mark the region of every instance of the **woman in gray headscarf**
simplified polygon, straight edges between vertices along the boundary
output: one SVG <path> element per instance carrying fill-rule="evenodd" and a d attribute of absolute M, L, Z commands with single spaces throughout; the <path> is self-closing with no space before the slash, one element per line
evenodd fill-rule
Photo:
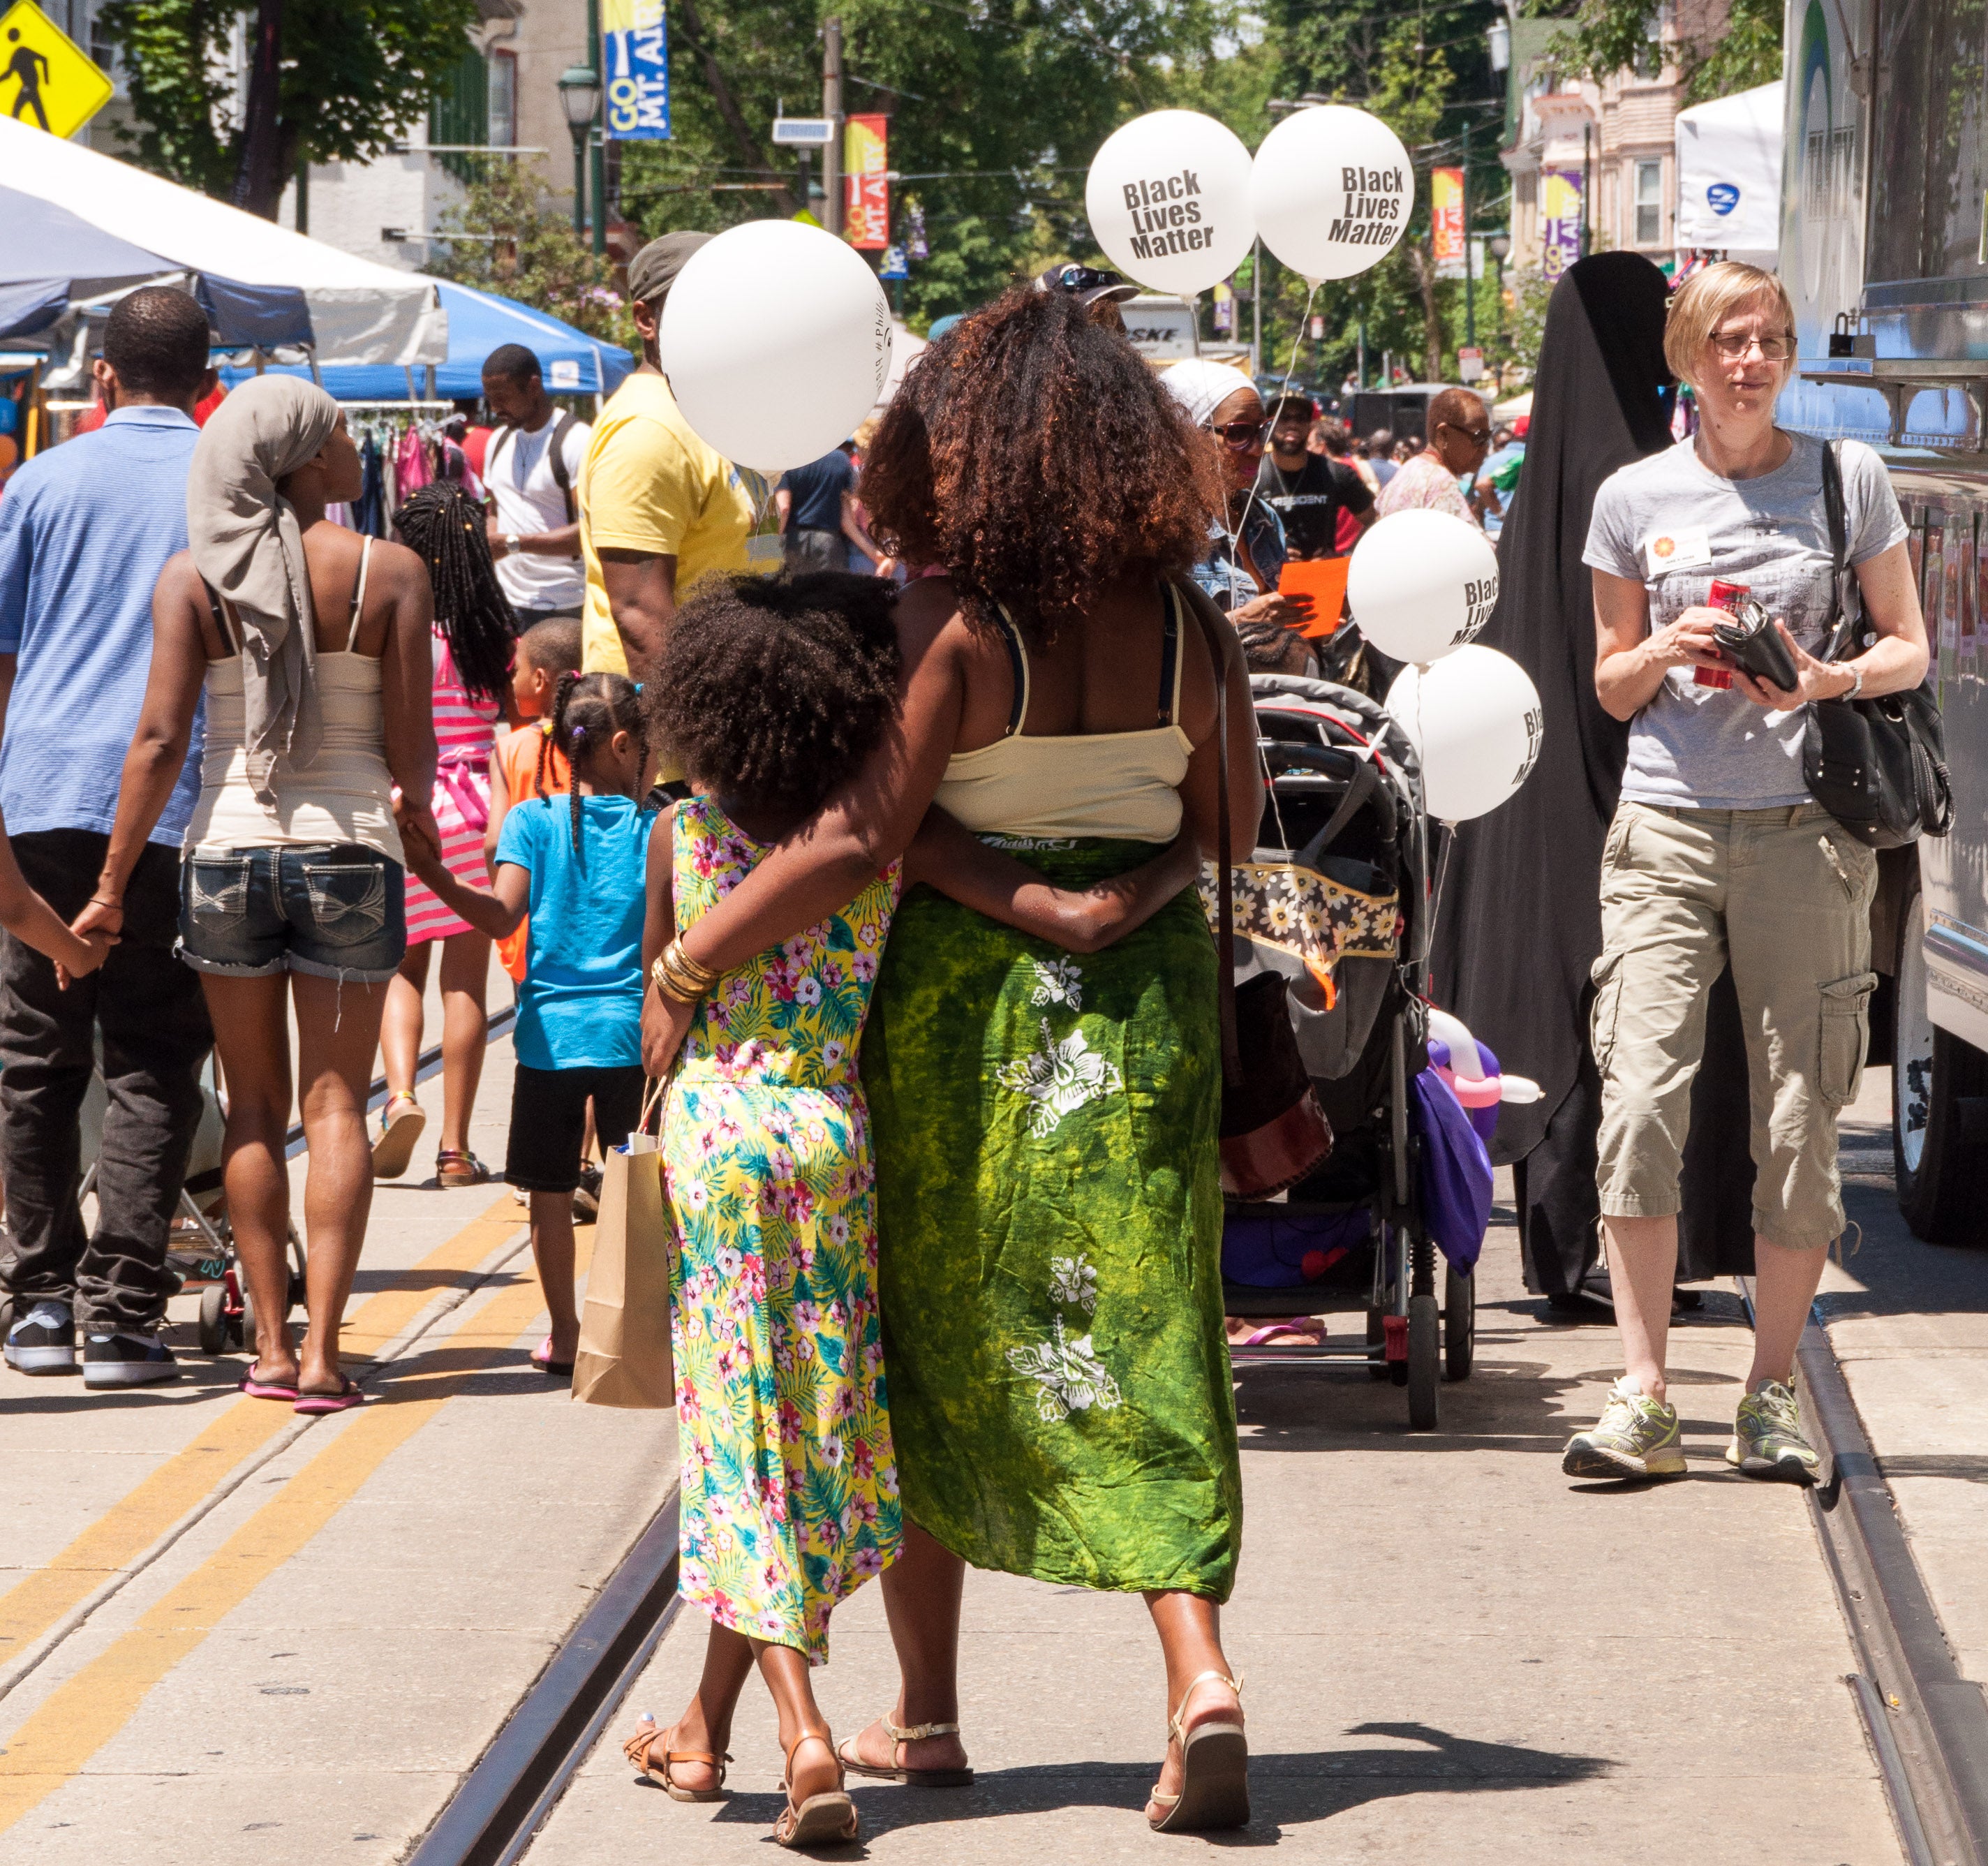
<path fill-rule="evenodd" d="M 225 1190 L 255 1311 L 256 1355 L 240 1384 L 251 1397 L 287 1401 L 302 1413 L 344 1410 L 360 1397 L 339 1368 L 339 1324 L 363 1239 L 373 1181 L 364 1110 L 384 1003 L 405 942 L 401 834 L 439 841 L 428 806 L 437 753 L 429 706 L 431 591 L 421 561 L 405 547 L 361 536 L 326 519 L 326 505 L 360 495 L 360 463 L 337 405 L 320 389 L 294 378 L 267 377 L 234 391 L 202 431 L 188 480 L 189 549 L 167 562 L 154 593 L 154 647 L 146 700 L 123 777 L 106 862 L 88 918 L 115 932 L 125 884 L 181 770 L 203 691 L 208 707 L 201 793 L 185 838 L 179 955 L 202 974 L 228 1096 Z M 293 1002 L 298 1033 L 298 1094 L 309 1154 L 305 1196 L 309 1327 L 300 1352 L 289 1330 L 288 1181 L 283 1150 L 292 1098 L 288 1016 Z"/>

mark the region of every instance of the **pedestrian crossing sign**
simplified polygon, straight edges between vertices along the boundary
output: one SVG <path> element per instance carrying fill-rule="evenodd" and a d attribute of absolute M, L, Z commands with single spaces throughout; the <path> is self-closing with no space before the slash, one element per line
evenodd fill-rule
<path fill-rule="evenodd" d="M 66 139 L 83 127 L 113 96 L 113 81 L 31 0 L 19 0 L 0 15 L 0 106 L 14 119 Z"/>

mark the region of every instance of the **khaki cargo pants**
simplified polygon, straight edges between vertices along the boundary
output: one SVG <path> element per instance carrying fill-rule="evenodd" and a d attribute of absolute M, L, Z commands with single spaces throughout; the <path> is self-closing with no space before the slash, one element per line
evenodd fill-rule
<path fill-rule="evenodd" d="M 1675 1215 L 1692 1083 L 1702 1059 L 1709 991 L 1729 958 L 1746 1039 L 1755 1185 L 1753 1227 L 1770 1241 L 1793 1248 L 1822 1248 L 1844 1229 L 1837 1158 L 1837 1115 L 1856 1094 L 1867 1041 L 1868 1000 L 1877 979 L 1869 968 L 1869 920 L 1877 859 L 1817 804 L 1752 810 L 1662 808 L 1626 801 L 1618 807 L 1604 848 L 1601 897 L 1604 951 L 1594 968 L 1593 1048 L 1603 1083 L 1598 1179 L 1604 1216 Z"/>

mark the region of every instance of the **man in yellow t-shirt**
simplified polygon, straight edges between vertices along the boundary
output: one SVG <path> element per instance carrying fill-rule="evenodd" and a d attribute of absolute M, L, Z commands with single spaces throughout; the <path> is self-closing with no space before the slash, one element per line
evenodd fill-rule
<path fill-rule="evenodd" d="M 749 569 L 757 505 L 749 481 L 696 434 L 683 417 L 658 363 L 657 330 L 667 292 L 691 254 L 712 235 L 680 232 L 651 242 L 638 252 L 627 269 L 634 317 L 642 343 L 643 361 L 609 400 L 596 422 L 577 486 L 586 591 L 583 621 L 583 664 L 587 671 L 624 671 L 640 682 L 651 673 L 681 597 L 705 575 Z M 664 779 L 680 776 L 665 759 Z"/>

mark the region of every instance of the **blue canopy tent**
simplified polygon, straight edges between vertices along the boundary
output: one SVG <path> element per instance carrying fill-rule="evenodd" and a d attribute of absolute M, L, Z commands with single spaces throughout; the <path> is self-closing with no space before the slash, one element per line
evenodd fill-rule
<path fill-rule="evenodd" d="M 482 362 L 500 345 L 521 343 L 538 356 L 547 390 L 555 394 L 610 394 L 633 369 L 636 360 L 627 349 L 594 338 L 546 313 L 510 299 L 441 279 L 436 286 L 448 319 L 448 355 L 446 362 L 434 366 L 432 391 L 421 369 L 383 366 L 329 366 L 318 372 L 324 387 L 338 401 L 357 403 L 390 403 L 423 399 L 473 400 L 480 395 Z M 228 370 L 222 378 L 231 387 L 248 377 L 248 370 Z M 290 367 L 286 373 L 305 374 L 306 370 Z"/>

